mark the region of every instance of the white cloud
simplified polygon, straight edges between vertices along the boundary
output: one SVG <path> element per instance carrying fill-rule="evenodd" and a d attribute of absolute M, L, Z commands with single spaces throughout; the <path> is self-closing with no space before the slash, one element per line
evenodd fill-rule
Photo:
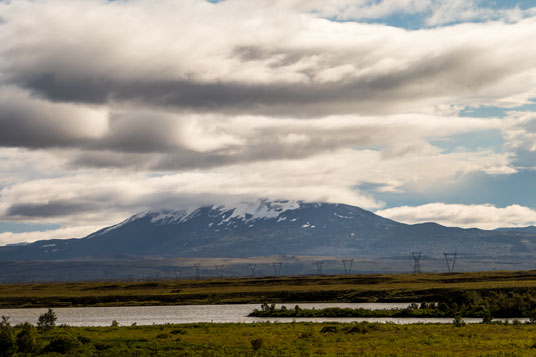
<path fill-rule="evenodd" d="M 76 226 L 74 227 L 61 228 L 56 230 L 34 231 L 30 232 L 18 233 L 8 232 L 0 233 L 0 245 L 12 244 L 26 242 L 34 242 L 39 240 L 54 239 L 66 239 L 83 237 L 92 233 L 101 228 L 100 226 Z"/>
<path fill-rule="evenodd" d="M 422 19 L 423 25 L 438 26 L 459 22 L 496 20 L 510 22 L 516 22 L 534 15 L 536 7 L 522 10 L 517 5 L 498 9 L 496 5 L 503 5 L 480 0 L 353 0 L 295 0 L 289 1 L 277 2 L 277 6 L 284 8 L 291 8 L 303 11 L 310 11 L 328 18 L 336 18 L 340 20 L 381 20 L 394 15 L 402 16 L 407 15 L 414 15 L 413 22 Z M 419 25 L 417 22 L 414 26 Z"/>
<path fill-rule="evenodd" d="M 0 70 L 3 82 L 25 87 L 52 100 L 107 104 L 136 102 L 146 106 L 169 106 L 204 111 L 222 111 L 261 114 L 321 115 L 338 113 L 409 112 L 440 105 L 507 105 L 514 97 L 517 103 L 528 100 L 535 83 L 535 53 L 526 50 L 536 29 L 535 19 L 530 18 L 511 24 L 498 22 L 462 25 L 410 31 L 374 24 L 332 22 L 318 17 L 315 13 L 290 10 L 280 2 L 257 2 L 230 0 L 215 5 L 199 0 L 154 2 L 146 0 L 133 2 L 71 1 L 48 0 L 39 2 L 25 1 L 0 4 L 0 14 L 5 22 L 0 28 Z M 368 5 L 396 9 L 427 7 L 423 1 L 385 1 Z"/>
<path fill-rule="evenodd" d="M 401 155 L 396 159 L 385 158 L 381 151 L 373 150 L 340 149 L 306 158 L 283 160 L 272 160 L 247 164 L 239 164 L 203 170 L 194 170 L 155 176 L 142 172 L 124 172 L 120 170 L 84 170 L 76 174 L 65 172 L 57 177 L 32 179 L 22 182 L 13 183 L 1 190 L 0 213 L 1 220 L 15 220 L 31 223 L 54 223 L 64 225 L 91 225 L 115 223 L 130 214 L 153 208 L 178 208 L 185 204 L 192 205 L 215 203 L 235 197 L 266 197 L 276 199 L 296 199 L 347 203 L 373 209 L 382 206 L 370 194 L 356 190 L 355 186 L 364 183 L 376 183 L 385 191 L 397 191 L 408 185 L 426 187 L 440 180 L 453 179 L 465 174 L 481 171 L 501 172 L 509 159 L 505 156 L 487 151 L 469 153 L 463 152 L 441 153 L 437 148 L 426 146 L 411 155 Z"/>
<path fill-rule="evenodd" d="M 375 211 L 375 213 L 381 216 L 402 222 L 412 224 L 428 222 L 435 222 L 443 225 L 470 228 L 492 229 L 502 227 L 522 227 L 536 224 L 536 211 L 532 209 L 518 205 L 511 205 L 503 208 L 499 208 L 489 204 L 481 205 L 469 205 L 437 203 L 432 203 L 419 206 L 404 206 Z"/>
<path fill-rule="evenodd" d="M 228 0 L 215 5 L 203 0 L 172 1 L 24 0 L 0 3 L 0 209 L 2 219 L 32 223 L 56 223 L 67 229 L 108 225 L 145 209 L 216 203 L 238 197 L 264 197 L 341 202 L 378 210 L 383 205 L 372 194 L 354 188 L 370 183 L 383 192 L 399 192 L 410 186 L 424 190 L 470 173 L 511 174 L 521 167 L 521 153 L 535 151 L 529 114 L 503 119 L 460 118 L 456 115 L 466 107 L 493 106 L 514 107 L 529 103 L 536 95 L 536 52 L 530 50 L 536 30 L 536 19 L 531 11 L 502 13 L 475 6 L 473 2 L 419 0 L 349 1 L 270 1 Z M 429 25 L 480 19 L 500 20 L 410 31 L 379 24 L 329 21 L 325 17 L 376 19 L 396 14 L 429 14 Z M 460 134 L 478 134 L 491 129 L 504 131 L 508 153 L 489 149 L 445 151 L 432 143 Z M 8 234 L 10 241 L 26 238 Z"/>

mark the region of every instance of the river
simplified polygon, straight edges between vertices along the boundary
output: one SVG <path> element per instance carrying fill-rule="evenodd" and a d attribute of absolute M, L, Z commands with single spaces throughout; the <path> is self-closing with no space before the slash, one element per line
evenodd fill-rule
<path fill-rule="evenodd" d="M 141 325 L 191 323 L 201 323 L 205 322 L 224 323 L 281 322 L 303 321 L 312 322 L 361 322 L 361 321 L 405 324 L 418 323 L 451 323 L 453 318 L 295 318 L 263 318 L 246 316 L 254 309 L 260 308 L 260 304 L 229 304 L 227 305 L 200 305 L 166 306 L 109 307 L 54 308 L 57 318 L 57 325 L 64 324 L 72 326 L 110 326 L 113 320 L 117 321 L 120 325 L 127 326 L 134 324 Z M 319 309 L 329 307 L 379 309 L 406 308 L 409 303 L 299 303 L 300 307 Z M 0 309 L 0 316 L 10 316 L 10 323 L 15 324 L 27 322 L 35 324 L 39 316 L 48 310 L 41 308 L 28 308 L 26 309 Z M 474 323 L 481 322 L 482 318 L 463 318 L 468 323 Z M 294 307 L 295 303 L 284 304 L 290 308 Z M 518 319 L 523 322 L 528 319 Z"/>

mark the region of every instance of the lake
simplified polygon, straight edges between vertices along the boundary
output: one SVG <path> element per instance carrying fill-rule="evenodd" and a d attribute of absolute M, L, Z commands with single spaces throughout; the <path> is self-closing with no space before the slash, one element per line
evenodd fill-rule
<path fill-rule="evenodd" d="M 140 325 L 190 323 L 201 323 L 205 322 L 224 323 L 281 322 L 303 321 L 314 322 L 389 322 L 401 324 L 420 323 L 451 323 L 453 318 L 295 318 L 263 318 L 246 316 L 254 309 L 260 309 L 260 304 L 229 304 L 227 305 L 200 305 L 166 306 L 111 307 L 53 308 L 57 316 L 57 325 L 62 324 L 73 326 L 109 326 L 115 319 L 120 325 L 127 326 L 134 324 Z M 328 307 L 351 308 L 382 309 L 405 308 L 409 303 L 299 303 L 300 307 L 321 309 Z M 28 322 L 35 324 L 39 316 L 48 310 L 43 308 L 31 308 L 27 309 L 0 309 L 0 316 L 9 316 L 11 324 Z M 482 322 L 482 318 L 463 318 L 468 323 Z M 283 304 L 290 308 L 294 307 L 295 303 Z M 518 319 L 523 322 L 529 319 Z"/>

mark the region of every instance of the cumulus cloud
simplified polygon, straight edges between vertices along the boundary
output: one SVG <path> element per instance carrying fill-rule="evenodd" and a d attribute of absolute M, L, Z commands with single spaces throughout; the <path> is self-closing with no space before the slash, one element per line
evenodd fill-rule
<path fill-rule="evenodd" d="M 151 1 L 121 2 L 48 0 L 43 2 L 23 1 L 0 5 L 0 13 L 5 22 L 0 28 L 0 67 L 5 83 L 20 86 L 54 101 L 107 104 L 118 102 L 134 102 L 149 106 L 161 106 L 200 111 L 214 111 L 236 113 L 312 115 L 343 113 L 400 112 L 444 102 L 476 105 L 504 101 L 516 90 L 520 95 L 535 84 L 514 77 L 533 71 L 534 56 L 525 49 L 536 27 L 532 19 L 511 24 L 497 23 L 465 25 L 408 32 L 404 30 L 373 24 L 332 22 L 310 13 L 291 11 L 281 12 L 277 5 L 269 6 L 238 0 L 229 0 L 216 5 L 201 1 L 162 1 L 157 7 Z M 236 20 L 237 13 L 250 21 Z"/>
<path fill-rule="evenodd" d="M 60 147 L 68 145 L 79 145 L 85 141 L 100 137 L 107 129 L 107 114 L 105 109 L 99 108 L 93 108 L 67 103 L 54 103 L 31 97 L 25 92 L 15 88 L 0 86 L 0 142 L 0 146 L 13 146 L 33 148 L 54 147 Z"/>
<path fill-rule="evenodd" d="M 506 124 L 496 119 L 462 118 L 429 114 L 407 114 L 384 116 L 331 115 L 325 117 L 306 120 L 289 117 L 276 117 L 245 115 L 234 116 L 216 113 L 198 114 L 158 110 L 124 109 L 110 112 L 69 104 L 53 103 L 30 97 L 27 93 L 17 91 L 15 95 L 6 95 L 3 102 L 7 113 L 0 120 L 0 124 L 7 129 L 0 135 L 0 145 L 7 146 L 39 148 L 57 147 L 71 150 L 60 154 L 65 158 L 69 158 L 72 167 L 118 167 L 164 171 L 211 167 L 270 160 L 304 158 L 352 146 L 375 148 L 386 148 L 385 157 L 393 158 L 423 148 L 428 140 L 447 137 L 451 135 L 503 128 Z"/>
<path fill-rule="evenodd" d="M 504 119 L 508 124 L 504 130 L 506 148 L 514 154 L 512 164 L 520 168 L 527 169 L 534 169 L 536 161 L 536 113 L 527 111 L 513 111 Z"/>
<path fill-rule="evenodd" d="M 341 202 L 378 210 L 384 203 L 374 197 L 375 192 L 401 192 L 407 187 L 429 188 L 440 182 L 473 173 L 510 174 L 528 166 L 535 148 L 530 114 L 512 114 L 505 119 L 459 117 L 463 109 L 485 107 L 515 108 L 528 103 L 536 96 L 536 52 L 530 50 L 536 28 L 536 20 L 531 9 L 491 10 L 479 2 L 431 0 L 393 0 L 268 1 L 228 0 L 215 4 L 202 0 L 172 1 L 24 0 L 0 3 L 0 219 L 31 223 L 40 222 L 61 224 L 64 230 L 117 223 L 131 214 L 151 208 L 176 208 L 260 197 Z M 477 135 L 491 129 L 504 132 L 505 152 L 486 147 L 445 149 L 444 143 L 455 135 Z M 414 31 L 360 21 L 420 13 L 426 25 Z M 377 191 L 362 191 L 355 187 L 374 186 Z M 10 241 L 24 238 L 11 234 Z"/>
<path fill-rule="evenodd" d="M 126 130 L 122 130 L 121 125 L 112 124 L 110 132 L 101 140 L 93 143 L 90 150 L 83 151 L 73 158 L 72 165 L 100 167 L 124 167 L 162 171 L 206 168 L 275 160 L 306 158 L 353 146 L 363 148 L 385 148 L 385 157 L 393 158 L 408 154 L 408 147 L 415 152 L 428 146 L 426 140 L 441 138 L 451 135 L 503 128 L 503 123 L 495 119 L 474 119 L 425 115 L 402 115 L 387 117 L 330 116 L 325 118 L 305 121 L 301 119 L 260 117 L 256 116 L 184 115 L 155 126 L 156 119 L 151 114 L 139 121 L 125 120 Z"/>
<path fill-rule="evenodd" d="M 431 222 L 435 222 L 443 225 L 470 228 L 493 229 L 501 227 L 522 227 L 536 224 L 536 210 L 514 204 L 503 208 L 497 207 L 490 204 L 482 205 L 468 205 L 436 203 L 431 203 L 419 206 L 404 206 L 375 211 L 375 213 L 381 216 L 402 222 L 412 224 Z"/>
<path fill-rule="evenodd" d="M 88 169 L 85 173 L 60 175 L 56 177 L 35 179 L 12 184 L 2 190 L 2 199 L 0 203 L 0 220 L 34 221 L 65 224 L 94 225 L 100 222 L 114 223 L 128 215 L 152 208 L 174 208 L 225 201 L 238 197 L 248 198 L 261 197 L 276 199 L 299 199 L 347 203 L 370 209 L 380 208 L 382 204 L 369 193 L 360 191 L 353 188 L 361 183 L 377 183 L 383 191 L 399 191 L 405 185 L 418 185 L 424 187 L 431 183 L 473 172 L 488 171 L 496 172 L 501 170 L 507 160 L 504 156 L 487 152 L 441 154 L 437 148 L 428 147 L 419 154 L 403 156 L 396 159 L 385 159 L 379 150 L 366 150 L 343 149 L 305 159 L 281 160 L 234 165 L 206 170 L 195 170 L 148 177 L 144 172 L 128 173 L 116 170 L 93 171 Z"/>

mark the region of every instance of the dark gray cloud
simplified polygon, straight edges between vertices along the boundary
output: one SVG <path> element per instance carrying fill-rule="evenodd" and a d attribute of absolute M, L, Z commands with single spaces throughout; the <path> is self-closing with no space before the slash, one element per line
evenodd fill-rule
<path fill-rule="evenodd" d="M 94 130 L 99 131 L 98 125 L 99 115 L 97 111 L 67 104 L 53 104 L 30 97 L 13 88 L 0 88 L 0 146 L 24 147 L 33 148 L 56 147 L 76 146 L 83 145 L 86 140 L 95 135 Z"/>
<path fill-rule="evenodd" d="M 39 69 L 39 62 L 30 74 L 12 69 L 9 76 L 10 83 L 27 89 L 49 100 L 63 102 L 105 104 L 116 101 L 134 103 L 151 107 L 164 107 L 209 112 L 273 115 L 315 116 L 350 113 L 374 113 L 391 112 L 409 100 L 415 101 L 476 91 L 496 83 L 520 69 L 510 63 L 498 62 L 486 59 L 487 51 L 469 47 L 450 50 L 436 55 L 427 55 L 386 73 L 372 73 L 355 77 L 351 75 L 335 82 L 322 83 L 312 78 L 305 82 L 287 83 L 249 83 L 223 80 L 207 81 L 140 78 L 115 78 L 113 74 L 106 76 L 80 71 L 65 76 L 60 68 L 55 68 L 56 72 L 47 72 L 48 68 Z M 263 48 L 250 47 L 238 49 L 237 56 L 248 61 L 257 60 L 268 60 L 273 56 L 278 56 L 277 66 L 285 66 L 312 56 L 308 53 L 300 54 L 295 51 L 282 55 L 280 51 L 267 53 Z M 352 59 L 340 59 L 317 69 L 318 71 L 345 63 L 354 64 Z M 317 52 L 313 56 L 326 56 L 325 52 Z M 308 75 L 314 77 L 314 72 Z"/>
<path fill-rule="evenodd" d="M 396 140 L 392 136 L 402 131 L 370 124 L 358 125 L 335 125 L 329 129 L 327 122 L 312 124 L 305 122 L 294 122 L 294 125 L 285 123 L 271 127 L 256 127 L 253 123 L 254 134 L 241 137 L 241 144 L 235 144 L 225 145 L 220 148 L 200 152 L 183 147 L 166 147 L 161 143 L 165 140 L 155 136 L 151 146 L 146 140 L 139 142 L 135 140 L 126 141 L 123 146 L 117 146 L 117 141 L 112 139 L 115 134 L 91 145 L 92 150 L 85 150 L 75 155 L 71 163 L 75 167 L 110 167 L 166 171 L 196 169 L 206 169 L 221 166 L 244 164 L 261 161 L 301 159 L 354 145 L 359 146 L 373 146 L 379 143 L 386 145 Z M 240 125 L 228 123 L 233 130 Z M 134 138 L 138 135 L 127 135 L 128 140 Z M 125 148 L 132 149 L 125 152 Z M 143 136 L 143 131 L 138 134 Z"/>
<path fill-rule="evenodd" d="M 14 204 L 7 209 L 6 216 L 9 217 L 38 218 L 46 218 L 80 214 L 81 213 L 91 211 L 97 208 L 96 202 L 73 202 L 61 200 L 56 201 L 51 201 L 43 204 L 37 203 Z"/>

